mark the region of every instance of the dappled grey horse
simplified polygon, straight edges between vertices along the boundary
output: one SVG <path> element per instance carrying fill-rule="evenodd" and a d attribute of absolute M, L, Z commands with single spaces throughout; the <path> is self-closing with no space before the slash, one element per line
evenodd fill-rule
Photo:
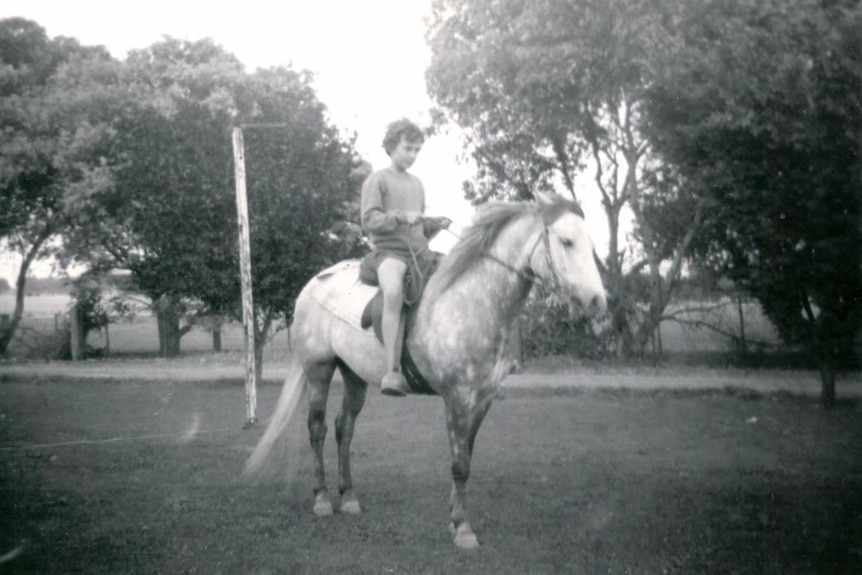
<path fill-rule="evenodd" d="M 433 392 L 442 396 L 445 406 L 454 482 L 450 500 L 450 528 L 457 546 L 470 549 L 479 546 L 466 514 L 465 494 L 475 437 L 503 379 L 510 371 L 509 341 L 514 325 L 532 287 L 538 284 L 578 304 L 585 315 L 594 315 L 606 310 L 606 298 L 581 207 L 556 196 L 532 203 L 494 203 L 478 213 L 470 227 L 430 277 L 405 340 L 405 349 Z M 267 429 L 246 464 L 246 476 L 259 472 L 279 435 L 284 431 L 302 396 L 309 394 L 308 426 L 315 459 L 315 514 L 330 515 L 333 509 L 325 481 L 323 446 L 326 432 L 325 413 L 331 379 L 338 368 L 344 379 L 343 405 L 335 421 L 339 468 L 340 511 L 359 514 L 361 508 L 353 490 L 350 468 L 350 447 L 355 421 L 364 404 L 368 382 L 380 382 L 385 372 L 384 348 L 372 331 L 360 326 L 360 315 L 377 290 L 358 281 L 358 261 L 340 262 L 309 281 L 296 301 L 292 331 L 297 343 L 282 393 Z"/>

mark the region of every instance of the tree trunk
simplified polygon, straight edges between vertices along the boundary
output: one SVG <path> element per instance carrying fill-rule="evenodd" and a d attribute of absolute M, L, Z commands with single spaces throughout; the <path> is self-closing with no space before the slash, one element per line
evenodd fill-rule
<path fill-rule="evenodd" d="M 41 248 L 50 236 L 53 227 L 48 225 L 33 243 L 23 259 L 16 281 L 16 290 L 15 307 L 10 319 L 4 326 L 0 326 L 0 356 L 5 355 L 23 315 L 24 305 L 25 289 L 27 274 L 31 264 L 36 258 Z"/>
<path fill-rule="evenodd" d="M 254 351 L 255 359 L 255 378 L 258 382 L 262 381 L 263 363 L 264 350 L 267 343 L 271 338 L 270 332 L 274 316 L 273 310 L 267 310 L 262 320 L 259 332 L 256 320 L 253 330 L 255 328 L 255 347 Z"/>
<path fill-rule="evenodd" d="M 167 296 L 162 296 L 159 300 L 157 305 L 158 311 L 157 316 L 158 320 L 159 340 L 159 356 L 167 358 L 174 358 L 180 355 L 181 348 L 180 344 L 182 336 L 190 330 L 190 325 L 180 329 L 180 315 L 174 303 Z"/>
<path fill-rule="evenodd" d="M 10 314 L 0 314 L 0 357 L 4 354 L 9 345 L 11 338 L 14 333 L 14 329 L 11 326 Z"/>
<path fill-rule="evenodd" d="M 627 359 L 632 357 L 634 353 L 634 340 L 629 322 L 625 305 L 619 305 L 612 315 L 612 325 L 618 344 L 617 354 L 620 359 Z"/>
<path fill-rule="evenodd" d="M 819 318 L 815 314 L 807 294 L 804 290 L 800 290 L 802 306 L 811 328 L 811 336 L 812 350 L 816 352 L 820 369 L 821 383 L 821 403 L 825 409 L 830 410 L 834 407 L 836 399 L 835 378 L 836 361 L 840 356 L 840 337 L 836 337 L 835 324 L 835 315 L 828 309 L 822 309 Z"/>
<path fill-rule="evenodd" d="M 821 387 L 821 403 L 825 409 L 830 410 L 834 407 L 836 399 L 835 380 L 835 368 L 831 361 L 827 358 L 821 358 L 820 365 Z"/>
<path fill-rule="evenodd" d="M 220 327 L 215 327 L 212 331 L 213 352 L 220 353 L 222 350 L 222 335 Z"/>
<path fill-rule="evenodd" d="M 255 350 L 255 377 L 257 382 L 262 382 L 263 363 L 264 349 L 264 344 L 258 344 L 256 341 Z"/>
<path fill-rule="evenodd" d="M 83 340 L 84 338 L 80 305 L 76 302 L 72 307 L 70 311 L 70 344 L 71 358 L 74 362 L 83 359 Z"/>

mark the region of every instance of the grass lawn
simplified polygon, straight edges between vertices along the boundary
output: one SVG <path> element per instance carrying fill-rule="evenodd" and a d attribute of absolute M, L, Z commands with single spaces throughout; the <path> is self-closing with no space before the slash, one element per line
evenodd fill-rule
<path fill-rule="evenodd" d="M 358 422 L 353 448 L 353 475 L 364 514 L 317 519 L 312 514 L 310 454 L 303 422 L 295 422 L 270 474 L 255 486 L 240 482 L 238 473 L 263 429 L 244 430 L 244 397 L 241 383 L 122 382 L 8 378 L 0 383 L 0 548 L 1 573 L 313 574 L 324 573 L 591 574 L 854 574 L 862 571 L 862 406 L 848 402 L 827 414 L 812 400 L 708 394 L 582 392 L 566 394 L 517 394 L 495 404 L 479 433 L 469 487 L 470 518 L 482 546 L 476 553 L 456 550 L 448 532 L 449 459 L 441 401 L 435 398 L 388 399 L 372 392 Z M 332 491 L 337 483 L 332 419 L 340 401 L 337 385 L 330 400 L 327 472 Z M 274 406 L 279 386 L 264 385 L 259 388 L 260 415 L 265 421 Z"/>

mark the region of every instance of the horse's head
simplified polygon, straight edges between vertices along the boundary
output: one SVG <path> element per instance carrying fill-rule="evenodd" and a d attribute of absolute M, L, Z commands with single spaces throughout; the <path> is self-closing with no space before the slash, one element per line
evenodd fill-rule
<path fill-rule="evenodd" d="M 589 234 L 583 212 L 577 204 L 556 195 L 551 197 L 540 196 L 536 208 L 536 214 L 542 226 L 529 257 L 528 267 L 541 283 L 553 286 L 567 296 L 572 297 L 579 303 L 584 315 L 593 316 L 603 313 L 607 307 L 606 294 L 594 256 L 594 246 Z"/>

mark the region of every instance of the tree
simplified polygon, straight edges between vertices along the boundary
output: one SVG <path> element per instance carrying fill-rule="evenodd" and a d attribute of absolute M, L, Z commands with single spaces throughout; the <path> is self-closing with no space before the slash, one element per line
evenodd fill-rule
<path fill-rule="evenodd" d="M 655 83 L 649 94 L 650 133 L 657 146 L 691 183 L 709 189 L 712 200 L 710 220 L 694 247 L 703 267 L 731 278 L 757 298 L 787 344 L 805 344 L 820 361 L 824 404 L 834 403 L 834 368 L 852 356 L 853 340 L 862 320 L 862 230 L 862 159 L 860 155 L 862 116 L 862 53 L 858 33 L 862 24 L 862 9 L 857 1 L 772 0 L 688 6 L 681 15 L 677 46 L 661 80 Z"/>
<path fill-rule="evenodd" d="M 189 42 L 167 39 L 148 48 L 130 53 L 121 81 L 133 95 L 116 114 L 111 157 L 112 186 L 101 195 L 88 227 L 77 237 L 77 252 L 96 268 L 130 270 L 135 288 L 150 297 L 159 313 L 162 354 L 178 355 L 180 339 L 201 317 L 215 314 L 238 318 L 241 314 L 231 127 L 248 124 L 245 137 L 247 182 L 250 207 L 258 365 L 262 367 L 262 350 L 272 325 L 288 315 L 294 298 L 312 273 L 350 250 L 359 241 L 358 228 L 345 222 L 359 213 L 348 201 L 356 197 L 362 172 L 351 141 L 342 141 L 337 130 L 326 122 L 325 108 L 313 92 L 310 75 L 282 67 L 247 74 L 236 58 L 208 40 Z"/>
<path fill-rule="evenodd" d="M 435 19 L 428 35 L 434 57 L 427 73 L 429 89 L 441 109 L 441 117 L 465 128 L 478 169 L 477 184 L 467 187 L 467 196 L 477 201 L 499 196 L 529 199 L 535 192 L 559 186 L 575 197 L 575 177 L 590 163 L 608 220 L 610 243 L 605 272 L 609 289 L 612 322 L 623 356 L 643 349 L 660 320 L 680 272 L 690 244 L 700 226 L 706 198 L 697 196 L 699 189 L 679 184 L 680 174 L 673 174 L 677 186 L 662 176 L 669 174 L 642 129 L 645 122 L 644 95 L 654 78 L 669 40 L 665 22 L 675 11 L 675 2 L 610 0 L 553 1 L 437 0 L 434 4 Z M 633 213 L 638 250 L 627 251 L 621 244 L 620 218 L 625 208 Z M 640 276 L 645 269 L 648 275 L 647 314 L 639 312 Z M 657 217 L 666 208 L 678 215 L 675 226 L 665 227 Z"/>
<path fill-rule="evenodd" d="M 113 61 L 104 49 L 80 46 L 76 41 L 64 38 L 49 39 L 44 30 L 34 22 L 19 18 L 0 20 L 0 129 L 3 135 L 0 144 L 0 241 L 23 257 L 16 279 L 16 304 L 9 323 L 0 328 L 0 355 L 5 353 L 23 314 L 25 288 L 28 271 L 34 262 L 46 257 L 55 249 L 51 241 L 76 224 L 77 220 L 86 210 L 90 196 L 104 185 L 106 180 L 99 147 L 100 135 L 104 128 L 100 121 L 98 90 L 91 93 L 79 93 L 80 98 L 70 98 L 63 87 L 82 65 L 111 66 Z"/>
<path fill-rule="evenodd" d="M 274 324 L 289 325 L 295 300 L 304 285 L 317 272 L 340 259 L 359 255 L 364 249 L 357 220 L 359 213 L 359 189 L 370 168 L 357 157 L 352 141 L 343 141 L 336 128 L 327 123 L 325 107 L 317 98 L 310 84 L 310 76 L 284 68 L 260 70 L 248 79 L 237 99 L 240 117 L 251 126 L 244 133 L 249 208 L 252 266 L 255 312 L 255 333 L 257 377 L 261 377 L 264 346 Z M 240 296 L 237 292 L 231 303 L 237 306 Z"/>
<path fill-rule="evenodd" d="M 230 194 L 232 178 L 229 126 L 232 119 L 230 94 L 244 73 L 240 62 L 209 41 L 189 43 L 168 39 L 145 50 L 132 51 L 123 66 L 118 80 L 125 97 L 117 100 L 113 109 L 109 159 L 110 185 L 98 198 L 89 218 L 71 239 L 71 252 L 95 271 L 124 270 L 131 272 L 133 288 L 149 297 L 158 317 L 160 354 L 171 357 L 179 354 L 181 338 L 193 328 L 195 318 L 209 310 L 204 304 L 206 294 L 230 291 L 233 282 L 224 273 L 235 262 L 224 236 L 226 229 L 231 230 L 234 207 Z"/>

